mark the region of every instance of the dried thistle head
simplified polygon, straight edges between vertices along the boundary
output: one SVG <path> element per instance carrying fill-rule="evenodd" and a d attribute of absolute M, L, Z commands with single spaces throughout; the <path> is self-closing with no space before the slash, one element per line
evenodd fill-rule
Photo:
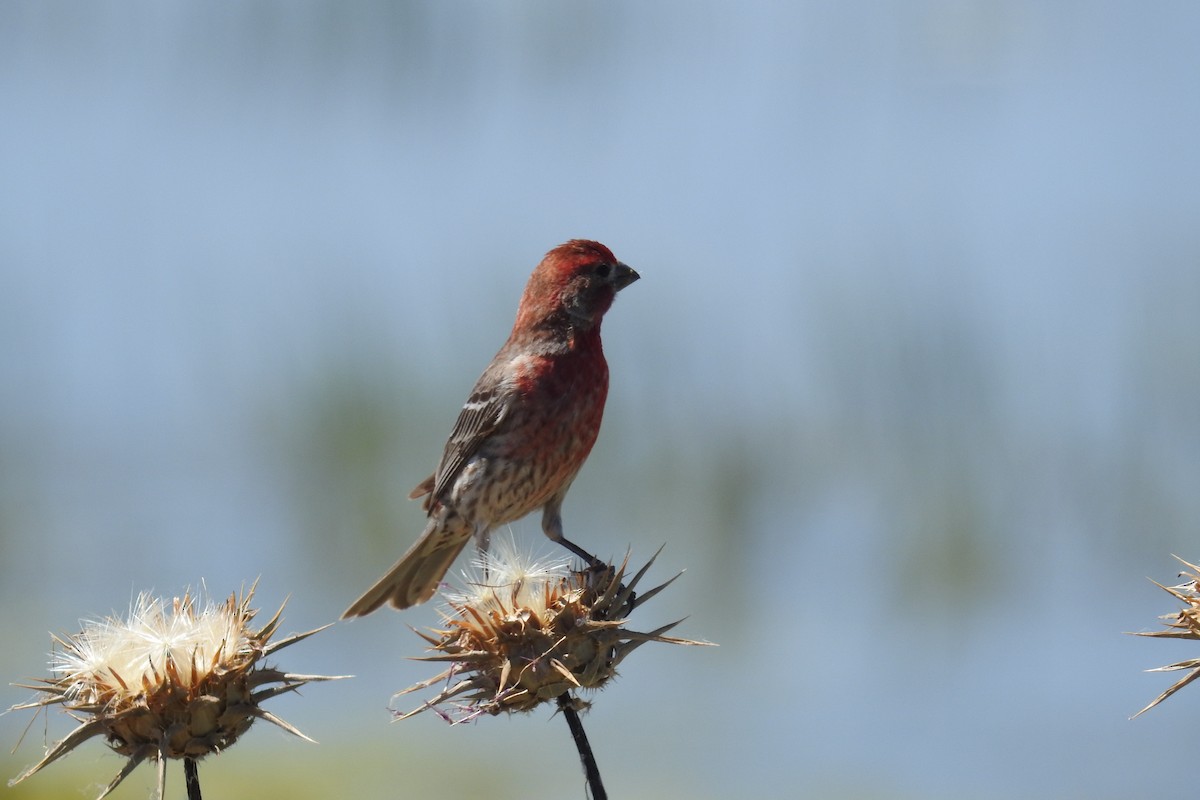
<path fill-rule="evenodd" d="M 1200 568 L 1175 556 L 1186 568 L 1179 576 L 1186 579 L 1184 583 L 1171 587 L 1155 583 L 1181 602 L 1184 607 L 1175 613 L 1164 615 L 1159 618 L 1165 626 L 1164 630 L 1134 633 L 1140 636 L 1183 639 L 1200 639 Z M 1189 672 L 1137 713 L 1135 717 L 1154 707 L 1188 684 L 1200 677 L 1200 658 L 1186 660 L 1148 671 L 1159 672 L 1185 670 Z"/>
<path fill-rule="evenodd" d="M 439 711 L 449 722 L 462 722 L 484 714 L 526 711 L 578 689 L 599 689 L 615 676 L 618 665 L 635 649 L 647 641 L 697 645 L 706 643 L 666 636 L 678 621 L 641 634 L 624 626 L 636 603 L 639 607 L 680 576 L 636 596 L 634 590 L 658 554 L 624 584 L 628 558 L 619 566 L 573 570 L 565 562 L 529 565 L 510 547 L 500 546 L 482 557 L 476 578 L 468 577 L 466 591 L 445 593 L 449 609 L 442 612 L 445 627 L 421 634 L 435 654 L 417 659 L 450 664 L 447 669 L 435 677 L 399 692 L 398 697 L 445 681 L 442 691 L 416 709 L 397 715 L 400 720 L 455 700 L 457 716 Z"/>
<path fill-rule="evenodd" d="M 311 682 L 335 677 L 285 673 L 261 662 L 267 656 L 324 628 L 270 642 L 279 627 L 283 607 L 257 632 L 249 627 L 257 612 L 250 608 L 253 587 L 239 596 L 233 594 L 223 603 L 205 602 L 201 609 L 190 592 L 168 602 L 145 593 L 138 596 L 127 618 L 112 617 L 84 623 L 79 634 L 54 638 L 56 648 L 50 665 L 54 676 L 23 687 L 42 692 L 40 699 L 11 707 L 9 711 L 58 705 L 81 723 L 65 738 L 50 747 L 42 759 L 9 783 L 17 784 L 95 736 L 103 736 L 111 748 L 128 759 L 123 769 L 98 797 L 103 798 L 148 757 L 159 762 L 159 797 L 163 791 L 166 759 L 198 758 L 227 749 L 259 718 L 311 742 L 302 732 L 260 707 L 264 700 Z"/>

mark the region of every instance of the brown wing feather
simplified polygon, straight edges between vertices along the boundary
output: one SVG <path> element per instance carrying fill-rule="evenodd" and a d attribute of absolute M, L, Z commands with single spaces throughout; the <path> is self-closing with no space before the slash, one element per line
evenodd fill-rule
<path fill-rule="evenodd" d="M 431 474 L 419 484 L 410 492 L 409 499 L 416 499 L 432 492 L 434 485 L 434 480 L 435 476 Z"/>
<path fill-rule="evenodd" d="M 493 384 L 483 390 L 477 385 L 460 412 L 445 446 L 442 458 L 435 473 L 426 479 L 412 491 L 410 499 L 428 495 L 423 506 L 428 512 L 442 499 L 465 464 L 478 450 L 482 443 L 498 429 L 507 407 L 506 395 Z M 481 377 L 480 384 L 485 382 Z"/>

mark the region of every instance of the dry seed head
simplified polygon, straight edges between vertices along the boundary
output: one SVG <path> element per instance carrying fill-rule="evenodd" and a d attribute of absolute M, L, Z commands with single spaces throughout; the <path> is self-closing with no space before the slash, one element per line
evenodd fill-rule
<path fill-rule="evenodd" d="M 199 758 L 230 746 L 260 717 L 306 739 L 298 730 L 259 706 L 265 699 L 314 681 L 333 677 L 288 674 L 260 663 L 265 656 L 309 636 L 319 629 L 270 643 L 280 623 L 282 608 L 257 632 L 249 627 L 257 611 L 250 608 L 254 587 L 240 596 L 232 595 L 223 603 L 206 602 L 200 609 L 190 592 L 168 603 L 143 592 L 134 602 L 127 618 L 112 617 L 84 623 L 80 633 L 55 639 L 58 648 L 51 658 L 52 677 L 27 687 L 43 693 L 42 698 L 10 709 L 38 708 L 58 704 L 82 724 L 50 749 L 42 760 L 10 782 L 18 783 L 94 736 L 104 736 L 110 747 L 130 761 L 99 797 L 104 797 L 144 759 Z"/>
<path fill-rule="evenodd" d="M 1179 611 L 1159 617 L 1166 629 L 1157 631 L 1138 632 L 1134 635 L 1159 638 L 1200 639 L 1200 567 L 1175 556 L 1187 568 L 1178 576 L 1186 579 L 1182 584 L 1170 587 L 1155 583 L 1181 602 L 1184 606 Z M 1138 716 L 1161 702 L 1193 681 L 1200 677 L 1200 659 L 1189 659 L 1147 671 L 1160 672 L 1186 670 L 1190 671 L 1150 703 L 1133 716 Z"/>
<path fill-rule="evenodd" d="M 654 557 L 625 584 L 626 565 L 570 570 L 565 563 L 526 566 L 512 548 L 499 547 L 479 565 L 481 576 L 467 578 L 467 591 L 447 593 L 448 609 L 443 611 L 444 627 L 422 635 L 434 653 L 419 660 L 448 662 L 448 668 L 438 676 L 397 693 L 402 695 L 445 682 L 445 689 L 416 709 L 397 716 L 402 719 L 455 700 L 459 714 L 450 721 L 464 721 L 486 713 L 527 711 L 577 689 L 600 689 L 616 675 L 617 667 L 628 654 L 647 641 L 687 644 L 709 644 L 666 636 L 677 621 L 645 634 L 623 627 L 634 606 L 634 588 L 654 561 Z M 635 597 L 639 607 L 676 579 L 672 579 Z"/>

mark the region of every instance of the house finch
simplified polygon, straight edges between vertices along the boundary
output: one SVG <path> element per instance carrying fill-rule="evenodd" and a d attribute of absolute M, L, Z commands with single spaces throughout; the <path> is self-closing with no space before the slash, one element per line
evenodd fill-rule
<path fill-rule="evenodd" d="M 424 506 L 429 518 L 425 530 L 399 561 L 343 614 L 343 618 L 367 615 L 387 601 L 402 609 L 428 600 L 458 554 L 474 534 L 480 548 L 486 550 L 491 529 L 541 509 L 544 534 L 591 563 L 595 559 L 563 536 L 561 508 L 566 493 L 593 446 L 600 427 L 608 386 L 608 369 L 601 347 L 600 324 L 618 292 L 639 278 L 638 273 L 616 259 L 608 248 L 594 241 L 572 240 L 550 251 L 532 273 L 523 294 L 510 336 L 476 383 L 453 428 L 435 472 L 412 491 L 410 498 L 425 497 Z"/>

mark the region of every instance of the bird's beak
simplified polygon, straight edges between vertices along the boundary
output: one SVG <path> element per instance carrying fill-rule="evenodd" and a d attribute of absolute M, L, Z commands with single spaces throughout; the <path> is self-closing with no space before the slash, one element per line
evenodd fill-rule
<path fill-rule="evenodd" d="M 640 278 L 639 273 L 623 263 L 618 262 L 615 266 L 612 276 L 611 281 L 616 291 L 619 291 L 636 281 Z"/>

